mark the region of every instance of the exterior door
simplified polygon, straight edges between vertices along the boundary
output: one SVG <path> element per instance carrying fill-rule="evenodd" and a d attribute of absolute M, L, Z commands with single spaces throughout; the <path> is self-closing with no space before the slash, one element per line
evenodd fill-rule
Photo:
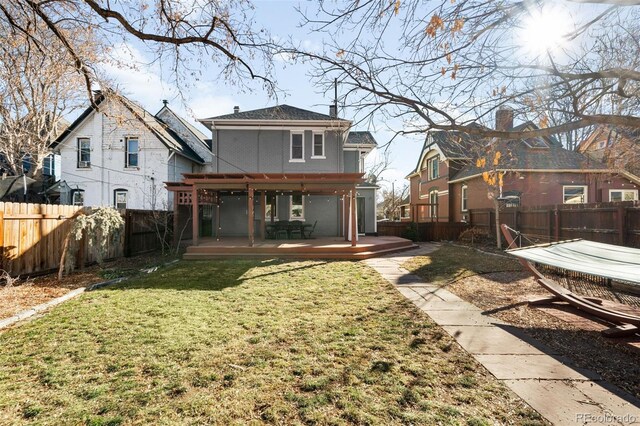
<path fill-rule="evenodd" d="M 357 230 L 358 234 L 365 234 L 365 197 L 357 197 L 357 212 L 356 210 L 357 216 Z"/>

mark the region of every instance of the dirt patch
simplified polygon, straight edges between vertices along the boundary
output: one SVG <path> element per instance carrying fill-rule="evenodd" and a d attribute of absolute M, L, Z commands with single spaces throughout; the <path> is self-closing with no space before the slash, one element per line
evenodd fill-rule
<path fill-rule="evenodd" d="M 450 280 L 440 281 L 448 290 L 484 310 L 491 315 L 517 327 L 549 348 L 571 359 L 577 367 L 584 368 L 597 372 L 605 379 L 635 396 L 640 398 L 640 351 L 632 345 L 640 341 L 640 337 L 625 339 L 614 339 L 602 337 L 600 331 L 611 326 L 591 318 L 587 319 L 571 307 L 561 306 L 530 306 L 526 302 L 531 299 L 550 296 L 548 292 L 541 288 L 527 272 L 520 271 L 498 272 L 483 272 L 461 278 L 453 275 Z M 468 258 L 471 263 L 479 253 L 462 247 L 446 246 L 428 256 L 430 263 L 446 263 L 447 257 L 456 263 Z M 407 263 L 409 269 L 419 274 L 424 268 L 419 265 L 425 261 L 415 259 Z M 491 259 L 482 265 L 486 269 Z M 489 259 L 495 256 L 485 255 Z"/>
<path fill-rule="evenodd" d="M 61 281 L 57 281 L 57 274 L 51 274 L 34 277 L 22 277 L 12 285 L 0 285 L 0 319 L 11 317 L 19 312 L 33 307 L 58 297 L 62 296 L 72 290 L 107 280 L 124 276 L 130 276 L 139 273 L 142 268 L 167 262 L 173 259 L 159 254 L 150 254 L 127 258 L 122 258 L 107 262 L 101 266 L 95 265 L 87 268 L 83 271 L 78 271 L 64 277 Z"/>

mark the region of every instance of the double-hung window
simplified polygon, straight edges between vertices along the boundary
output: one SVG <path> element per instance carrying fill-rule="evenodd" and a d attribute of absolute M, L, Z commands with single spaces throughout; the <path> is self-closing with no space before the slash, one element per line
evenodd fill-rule
<path fill-rule="evenodd" d="M 431 190 L 429 193 L 430 216 L 432 220 L 436 220 L 438 217 L 438 191 L 437 189 L 435 190 Z"/>
<path fill-rule="evenodd" d="M 304 132 L 295 132 L 291 131 L 290 148 L 290 162 L 304 162 Z"/>
<path fill-rule="evenodd" d="M 468 187 L 467 185 L 463 185 L 461 189 L 461 211 L 466 212 L 468 209 Z"/>
<path fill-rule="evenodd" d="M 116 209 L 126 209 L 127 207 L 127 195 L 128 193 L 126 189 L 116 189 L 114 192 L 114 204 Z"/>
<path fill-rule="evenodd" d="M 72 190 L 72 205 L 77 206 L 83 206 L 84 204 L 84 190 L 78 189 L 74 190 Z"/>
<path fill-rule="evenodd" d="M 313 132 L 313 150 L 311 158 L 324 159 L 325 157 L 324 134 L 320 132 Z"/>
<path fill-rule="evenodd" d="M 91 164 L 91 153 L 90 138 L 77 138 L 77 168 L 90 168 Z"/>
<path fill-rule="evenodd" d="M 290 220 L 304 220 L 304 198 L 302 194 L 295 194 L 291 195 L 290 202 Z"/>
<path fill-rule="evenodd" d="M 587 197 L 587 186 L 581 185 L 568 185 L 563 187 L 563 204 L 580 204 L 588 202 Z"/>
<path fill-rule="evenodd" d="M 439 176 L 439 155 L 436 155 L 428 160 L 428 172 L 429 180 L 434 180 L 438 178 Z"/>
<path fill-rule="evenodd" d="M 139 141 L 138 137 L 127 137 L 125 143 L 125 167 L 138 167 L 139 163 L 138 159 L 139 155 Z"/>

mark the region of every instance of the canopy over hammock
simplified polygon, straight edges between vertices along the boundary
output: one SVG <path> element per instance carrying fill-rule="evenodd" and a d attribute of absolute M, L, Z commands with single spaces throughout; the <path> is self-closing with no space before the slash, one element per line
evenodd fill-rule
<path fill-rule="evenodd" d="M 618 280 L 640 285 L 640 249 L 619 246 L 601 243 L 581 239 L 507 250 L 511 254 L 528 261 L 587 274 L 595 275 L 614 280 Z"/>

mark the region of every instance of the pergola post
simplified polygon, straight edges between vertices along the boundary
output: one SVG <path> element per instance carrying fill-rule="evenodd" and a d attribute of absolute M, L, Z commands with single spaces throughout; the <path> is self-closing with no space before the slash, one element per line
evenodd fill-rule
<path fill-rule="evenodd" d="M 254 244 L 254 189 L 250 186 L 248 189 L 248 194 L 247 198 L 248 204 L 248 223 L 249 245 L 252 248 Z"/>
<path fill-rule="evenodd" d="M 173 232 L 172 239 L 173 245 L 177 247 L 178 243 L 179 234 L 178 230 L 179 226 L 179 192 L 174 190 L 173 195 Z"/>
<path fill-rule="evenodd" d="M 192 202 L 192 242 L 194 246 L 198 246 L 199 226 L 199 215 L 198 198 L 198 194 L 196 185 L 194 184 L 192 187 L 192 198 L 191 196 Z"/>
<path fill-rule="evenodd" d="M 216 191 L 215 195 L 216 205 L 216 218 L 215 216 L 216 229 L 215 231 L 216 241 L 220 241 L 220 228 L 221 230 L 220 221 L 220 192 Z"/>
<path fill-rule="evenodd" d="M 261 237 L 264 241 L 266 238 L 266 191 L 262 190 L 261 193 L 260 203 L 261 207 Z"/>
<path fill-rule="evenodd" d="M 343 197 L 343 234 L 345 241 L 349 241 L 349 209 L 350 197 L 350 193 L 346 193 Z"/>
<path fill-rule="evenodd" d="M 356 214 L 356 191 L 357 190 L 353 189 L 350 194 L 351 204 L 351 246 L 354 247 L 356 246 L 357 231 Z"/>

